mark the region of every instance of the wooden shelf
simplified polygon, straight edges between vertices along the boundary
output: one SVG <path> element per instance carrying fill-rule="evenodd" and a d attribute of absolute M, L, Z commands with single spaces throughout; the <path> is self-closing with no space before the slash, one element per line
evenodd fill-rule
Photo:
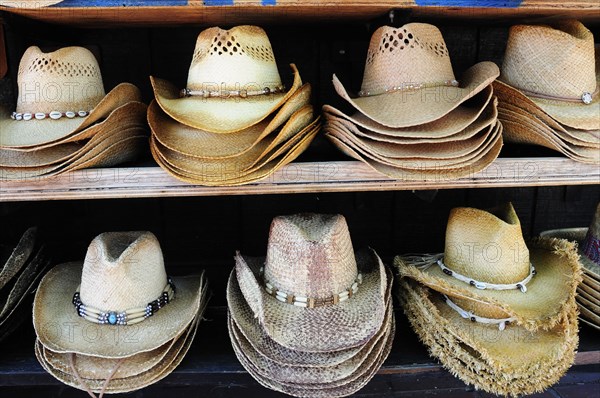
<path fill-rule="evenodd" d="M 69 24 L 90 27 L 97 26 L 199 24 L 204 25 L 253 23 L 251 24 L 282 23 L 292 21 L 300 22 L 365 21 L 378 17 L 386 16 L 390 10 L 395 9 L 401 14 L 409 14 L 414 17 L 482 19 L 515 18 L 541 19 L 546 20 L 550 17 L 576 18 L 588 21 L 600 19 L 600 6 L 596 0 L 574 0 L 557 2 L 553 0 L 409 0 L 386 1 L 366 0 L 353 1 L 339 0 L 320 1 L 316 0 L 192 0 L 135 0 L 65 0 L 57 5 L 40 9 L 2 8 L 8 12 L 47 22 Z"/>
<path fill-rule="evenodd" d="M 600 184 L 600 166 L 580 163 L 564 158 L 499 158 L 483 171 L 461 179 L 445 179 L 443 175 L 433 181 L 407 181 L 390 179 L 374 171 L 364 164 L 356 161 L 314 162 L 292 163 L 283 168 L 270 177 L 257 183 L 235 187 L 208 187 L 188 184 L 175 179 L 158 167 L 137 167 L 86 169 L 47 179 L 24 181 L 0 182 L 0 201 L 23 201 L 158 197 L 273 194 L 295 193 L 403 190 L 509 187 Z"/>

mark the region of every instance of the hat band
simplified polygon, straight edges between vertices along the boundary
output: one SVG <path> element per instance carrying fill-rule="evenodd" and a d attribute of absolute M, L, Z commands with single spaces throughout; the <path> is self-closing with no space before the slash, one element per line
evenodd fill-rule
<path fill-rule="evenodd" d="M 582 244 L 582 250 L 587 257 L 596 264 L 600 264 L 600 239 L 592 234 L 591 229 L 588 229 L 586 236 Z"/>
<path fill-rule="evenodd" d="M 443 257 L 436 261 L 437 265 L 441 268 L 443 273 L 477 288 L 483 290 L 489 289 L 490 290 L 511 290 L 518 289 L 524 293 L 528 290 L 526 286 L 531 280 L 536 273 L 534 266 L 530 263 L 529 275 L 520 282 L 511 284 L 496 284 L 478 281 L 451 270 L 443 263 Z"/>
<path fill-rule="evenodd" d="M 587 105 L 592 103 L 594 99 L 598 94 L 600 90 L 600 87 L 597 87 L 595 91 L 591 93 L 589 92 L 585 92 L 579 97 L 565 97 L 548 95 L 534 92 L 519 88 L 518 89 L 522 92 L 529 97 L 559 101 L 578 103 L 582 103 Z"/>
<path fill-rule="evenodd" d="M 88 116 L 91 111 L 76 111 L 78 112 L 70 111 L 62 112 L 56 111 L 52 111 L 48 113 L 39 112 L 33 113 L 25 112 L 27 113 L 16 112 L 12 112 L 11 119 L 18 121 L 41 120 L 48 118 L 55 120 L 62 118 L 63 116 L 71 119 L 77 117 L 84 117 Z"/>
<path fill-rule="evenodd" d="M 452 87 L 458 87 L 459 83 L 457 80 L 453 79 L 440 82 L 426 83 L 404 83 L 400 86 L 396 86 L 380 91 L 374 91 L 362 90 L 358 92 L 358 96 L 363 97 L 374 96 L 400 91 L 406 91 L 417 90 L 425 88 L 439 87 L 443 86 Z"/>
<path fill-rule="evenodd" d="M 184 97 L 199 96 L 205 98 L 217 97 L 222 98 L 237 97 L 244 98 L 252 96 L 275 94 L 283 92 L 285 88 L 282 84 L 281 86 L 271 87 L 267 87 L 257 90 L 192 90 L 185 88 L 180 91 L 180 97 Z"/>
<path fill-rule="evenodd" d="M 334 305 L 347 300 L 357 293 L 359 286 L 362 284 L 363 280 L 362 274 L 359 273 L 351 286 L 347 289 L 339 293 L 333 295 L 327 298 L 323 298 L 319 299 L 306 297 L 283 292 L 284 291 L 278 289 L 265 279 L 264 289 L 270 295 L 274 297 L 279 301 L 305 308 L 315 308 L 330 305 Z M 260 268 L 261 275 L 264 271 L 264 268 Z"/>
<path fill-rule="evenodd" d="M 174 283 L 168 277 L 168 282 L 160 296 L 155 300 L 149 303 L 144 307 L 137 308 L 123 311 L 103 311 L 86 305 L 81 301 L 80 296 L 79 287 L 73 297 L 73 303 L 76 308 L 78 315 L 91 322 L 100 324 L 119 325 L 131 325 L 136 324 L 155 314 L 158 310 L 166 305 L 174 299 L 176 291 Z"/>
<path fill-rule="evenodd" d="M 462 318 L 466 319 L 470 319 L 472 322 L 476 322 L 484 324 L 497 324 L 500 331 L 504 330 L 507 324 L 516 320 L 516 318 L 512 317 L 500 319 L 490 318 L 481 317 L 476 315 L 469 311 L 465 310 L 449 299 L 446 295 L 442 295 L 447 305 L 458 313 Z"/>

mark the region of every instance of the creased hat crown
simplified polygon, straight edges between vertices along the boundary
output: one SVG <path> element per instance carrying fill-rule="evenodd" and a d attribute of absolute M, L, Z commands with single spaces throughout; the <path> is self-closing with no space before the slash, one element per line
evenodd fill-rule
<path fill-rule="evenodd" d="M 282 85 L 270 42 L 264 30 L 256 26 L 245 25 L 235 27 L 229 30 L 224 30 L 217 27 L 213 27 L 202 31 L 198 37 L 191 65 L 188 74 L 187 89 L 192 90 L 257 90 L 266 87 L 272 88 Z"/>
<path fill-rule="evenodd" d="M 18 96 L 16 112 L 23 113 L 49 113 L 53 111 L 66 112 L 91 111 L 105 95 L 101 73 L 97 60 L 89 50 L 81 47 L 66 47 L 50 53 L 44 53 L 36 45 L 28 48 L 21 59 L 17 76 L 18 90 Z"/>
<path fill-rule="evenodd" d="M 444 257 L 444 262 L 451 270 L 480 282 L 502 284 L 517 283 L 529 275 L 529 252 L 522 235 L 520 222 L 511 203 L 492 210 L 492 213 L 482 210 L 471 208 L 456 208 L 451 211 L 447 227 Z"/>
<path fill-rule="evenodd" d="M 278 289 L 296 295 L 318 299 L 325 299 L 350 288 L 356 279 L 358 272 L 353 248 L 345 218 L 340 215 L 306 214 L 282 216 L 274 218 L 271 227 L 264 273 L 265 279 Z"/>
<path fill-rule="evenodd" d="M 573 20 L 568 20 L 556 25 L 556 29 L 550 26 L 516 25 L 510 28 L 508 40 L 503 62 L 501 80 L 515 88 L 549 96 L 579 98 L 585 93 L 594 93 L 596 89 L 596 80 L 594 46 L 593 34 L 580 22 Z"/>
<path fill-rule="evenodd" d="M 99 235 L 89 245 L 84 262 L 81 281 L 80 293 L 81 301 L 87 305 L 103 311 L 123 311 L 143 307 L 160 296 L 167 283 L 167 277 L 160 245 L 155 235 L 150 232 L 107 232 Z"/>
<path fill-rule="evenodd" d="M 367 56 L 361 91 L 366 92 L 380 92 L 397 87 L 403 87 L 409 84 L 436 83 L 451 81 L 455 79 L 448 51 L 441 33 L 438 28 L 430 24 L 416 23 L 411 23 L 399 28 L 395 28 L 387 26 L 380 27 L 372 36 Z"/>

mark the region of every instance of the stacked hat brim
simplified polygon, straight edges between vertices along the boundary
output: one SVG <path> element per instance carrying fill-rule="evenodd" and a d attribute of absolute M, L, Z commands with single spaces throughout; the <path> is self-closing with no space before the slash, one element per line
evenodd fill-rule
<path fill-rule="evenodd" d="M 81 263 L 67 263 L 55 267 L 41 282 L 33 309 L 34 321 L 37 337 L 35 345 L 36 357 L 45 370 L 63 383 L 85 391 L 99 393 L 118 393 L 134 391 L 159 381 L 168 375 L 180 364 L 190 347 L 208 300 L 209 293 L 204 273 L 199 277 L 173 277 L 173 283 L 177 288 L 175 300 L 168 303 L 169 313 L 165 308 L 137 325 L 127 326 L 99 325 L 82 319 L 72 306 L 65 309 L 64 305 L 80 283 Z M 65 335 L 61 327 L 68 324 L 74 327 L 71 337 Z M 49 310 L 52 306 L 58 310 Z M 94 343 L 90 344 L 91 335 Z"/>
<path fill-rule="evenodd" d="M 552 237 L 577 242 L 579 251 L 579 260 L 582 266 L 583 274 L 581 283 L 577 286 L 577 295 L 576 299 L 579 310 L 579 319 L 584 323 L 596 329 L 600 330 L 600 266 L 588 258 L 586 254 L 582 252 L 582 244 L 588 232 L 588 228 L 568 228 L 566 229 L 560 229 L 545 231 L 539 234 L 544 237 Z"/>
<path fill-rule="evenodd" d="M 350 299 L 337 305 L 308 309 L 281 302 L 267 295 L 261 305 L 256 302 L 262 300 L 249 292 L 248 284 L 255 285 L 264 259 L 236 256 L 236 269 L 231 274 L 227 288 L 229 332 L 236 356 L 250 374 L 265 387 L 298 397 L 338 397 L 350 395 L 362 388 L 375 375 L 390 352 L 395 332 L 395 323 L 391 297 L 392 275 L 383 265 L 374 252 L 357 253 L 356 259 L 365 277 L 359 291 Z M 256 316 L 249 301 L 264 308 L 264 316 Z M 380 305 L 385 311 L 377 310 Z"/>
<path fill-rule="evenodd" d="M 43 248 L 37 241 L 37 233 L 36 228 L 29 228 L 22 236 L 16 246 L 0 245 L 0 263 L 2 267 L 0 271 L 0 340 L 5 338 L 29 316 L 31 303 L 33 299 L 33 293 L 38 283 L 48 266 L 50 261 L 45 257 Z"/>
<path fill-rule="evenodd" d="M 12 120 L 7 110 L 3 110 L 0 120 L 0 180 L 22 180 L 52 177 L 70 171 L 92 167 L 106 167 L 133 160 L 143 151 L 147 138 L 145 123 L 146 106 L 141 102 L 141 94 L 135 86 L 127 83 L 122 83 L 109 92 L 85 118 L 77 117 L 70 119 L 63 117 L 58 120 L 47 118 L 40 120 Z"/>

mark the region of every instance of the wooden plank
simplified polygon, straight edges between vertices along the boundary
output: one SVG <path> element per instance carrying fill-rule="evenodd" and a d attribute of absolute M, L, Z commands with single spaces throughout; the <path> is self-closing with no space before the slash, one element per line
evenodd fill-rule
<path fill-rule="evenodd" d="M 158 167 L 137 167 L 86 169 L 47 179 L 24 181 L 0 182 L 0 201 L 116 198 L 188 196 L 243 195 L 320 192 L 377 191 L 396 190 L 474 188 L 600 184 L 600 170 L 598 166 L 580 163 L 564 158 L 499 158 L 486 169 L 467 177 L 456 179 L 445 179 L 443 175 L 433 181 L 409 181 L 390 179 L 374 171 L 364 164 L 356 161 L 314 162 L 293 163 L 283 168 L 270 177 L 253 184 L 236 187 L 207 187 L 188 184 L 175 179 Z"/>

